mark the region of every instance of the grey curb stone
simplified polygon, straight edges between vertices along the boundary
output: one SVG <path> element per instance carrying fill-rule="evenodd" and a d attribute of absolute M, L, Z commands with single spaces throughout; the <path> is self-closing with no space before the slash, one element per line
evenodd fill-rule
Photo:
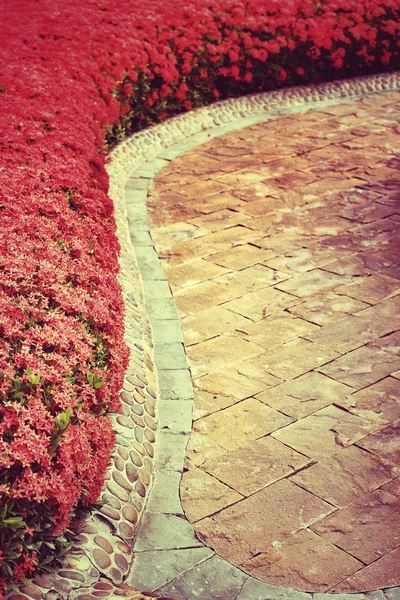
<path fill-rule="evenodd" d="M 160 343 L 156 345 L 154 355 L 156 365 L 158 369 L 169 369 L 173 370 L 178 369 L 183 369 L 187 368 L 187 364 L 186 353 L 185 355 L 183 344 L 178 342 L 173 342 L 169 343 Z"/>
<path fill-rule="evenodd" d="M 180 515 L 184 515 L 180 499 L 179 492 L 181 473 L 174 471 L 157 473 L 149 498 L 146 508 L 150 513 L 159 513 Z"/>
<path fill-rule="evenodd" d="M 151 301 L 147 308 L 151 323 L 156 320 L 160 317 L 164 320 L 178 320 L 178 313 L 175 304 L 174 300 L 171 298 L 159 298 Z"/>
<path fill-rule="evenodd" d="M 203 547 L 202 543 L 198 541 L 195 535 L 193 526 L 184 519 L 178 516 L 170 514 L 156 513 L 148 512 L 143 515 L 141 523 L 137 532 L 135 544 L 133 549 L 136 552 L 147 550 L 161 550 Z"/>
<path fill-rule="evenodd" d="M 159 344 L 178 342 L 183 342 L 183 337 L 181 328 L 180 323 L 174 320 L 164 320 L 154 319 L 151 324 L 153 333 L 153 337 L 155 344 Z"/>
<path fill-rule="evenodd" d="M 198 598 L 200 600 L 236 600 L 237 596 L 248 576 L 238 569 L 226 561 L 217 556 L 213 556 L 185 573 L 176 578 L 166 585 L 156 589 L 157 593 L 179 598 L 184 598 L 188 600 L 194 600 Z"/>
<path fill-rule="evenodd" d="M 161 397 L 165 400 L 185 400 L 192 401 L 194 396 L 193 388 L 189 371 L 188 369 L 183 369 L 179 370 L 162 370 L 158 372 L 159 388 Z"/>
<path fill-rule="evenodd" d="M 385 590 L 385 594 L 387 599 L 390 600 L 400 600 L 400 587 L 396 587 L 394 588 L 390 588 Z"/>
<path fill-rule="evenodd" d="M 158 413 L 160 430 L 167 431 L 174 433 L 185 433 L 190 434 L 192 429 L 192 403 L 184 400 L 176 400 L 172 402 L 171 400 L 161 400 L 159 402 L 159 408 Z"/>
<path fill-rule="evenodd" d="M 145 190 L 147 191 L 149 187 L 151 182 L 147 179 L 139 177 L 131 176 L 125 185 L 125 189 L 128 190 Z"/>
<path fill-rule="evenodd" d="M 151 237 L 148 231 L 144 230 L 140 230 L 136 231 L 132 230 L 130 234 L 131 239 L 135 247 L 142 246 L 153 246 L 153 242 Z"/>
<path fill-rule="evenodd" d="M 151 300 L 163 298 L 172 298 L 172 294 L 168 282 L 164 280 L 159 280 L 153 281 L 147 280 L 143 282 L 144 284 L 145 298 L 150 301 Z"/>
<path fill-rule="evenodd" d="M 156 473 L 170 471 L 183 472 L 183 468 L 187 445 L 189 438 L 189 434 L 175 434 L 168 431 L 160 431 L 157 442 L 157 455 L 155 465 Z"/>
<path fill-rule="evenodd" d="M 205 547 L 178 550 L 162 551 L 150 551 L 138 553 L 136 555 L 133 568 L 129 577 L 128 583 L 138 589 L 147 589 L 152 592 L 188 570 L 192 568 L 213 555 L 213 551 Z"/>

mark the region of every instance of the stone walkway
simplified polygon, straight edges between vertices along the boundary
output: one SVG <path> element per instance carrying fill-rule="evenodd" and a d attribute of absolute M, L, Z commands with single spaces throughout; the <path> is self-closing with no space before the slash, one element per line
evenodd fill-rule
<path fill-rule="evenodd" d="M 160 171 L 151 188 L 148 203 L 152 220 L 151 233 L 171 287 L 182 325 L 185 349 L 195 388 L 194 420 L 180 490 L 184 511 L 200 539 L 231 564 L 267 583 L 310 592 L 359 592 L 400 585 L 400 520 L 399 516 L 400 424 L 399 378 L 400 314 L 399 222 L 400 106 L 398 93 L 279 117 L 213 140 L 181 155 Z M 176 360 L 164 353 L 164 363 Z"/>

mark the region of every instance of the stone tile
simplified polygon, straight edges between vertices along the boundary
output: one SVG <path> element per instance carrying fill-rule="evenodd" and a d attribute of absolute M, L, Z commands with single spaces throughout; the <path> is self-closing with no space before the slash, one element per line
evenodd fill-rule
<path fill-rule="evenodd" d="M 368 422 L 333 405 L 322 409 L 311 415 L 273 433 L 273 437 L 311 458 L 319 460 L 328 458 L 344 447 L 349 446 L 377 429 L 379 425 Z"/>
<path fill-rule="evenodd" d="M 292 419 L 270 408 L 253 398 L 249 398 L 223 410 L 198 420 L 193 424 L 193 430 L 207 436 L 227 450 L 232 450 L 248 443 L 292 422 Z"/>
<path fill-rule="evenodd" d="M 261 249 L 250 244 L 244 244 L 208 257 L 207 260 L 219 266 L 234 270 L 240 270 L 254 265 L 259 264 L 276 254 L 273 251 Z"/>
<path fill-rule="evenodd" d="M 208 392 L 201 392 L 195 389 L 195 396 L 193 412 L 193 419 L 196 420 L 210 414 L 228 407 L 237 402 L 237 399 L 227 395 L 216 394 L 212 394 Z"/>
<path fill-rule="evenodd" d="M 203 541 L 234 564 L 240 565 L 262 552 L 269 550 L 273 542 L 282 538 L 286 533 L 298 531 L 320 520 L 334 509 L 318 498 L 286 480 L 281 480 L 234 505 L 220 512 L 215 516 L 204 519 L 196 524 L 196 531 Z M 284 497 L 286 502 L 281 502 Z"/>
<path fill-rule="evenodd" d="M 196 199 L 201 198 L 203 199 L 202 204 L 205 204 L 204 198 L 213 194 L 217 194 L 219 192 L 223 192 L 229 189 L 229 185 L 225 185 L 225 184 L 219 181 L 211 180 L 205 180 L 203 181 L 197 181 L 188 185 L 182 185 L 180 188 L 180 193 L 190 198 Z M 210 204 L 210 199 L 208 199 L 207 204 Z"/>
<path fill-rule="evenodd" d="M 380 489 L 359 498 L 349 506 L 339 510 L 311 528 L 324 539 L 341 548 L 351 555 L 368 565 L 400 545 L 400 522 L 398 518 L 400 506 L 400 499 Z"/>
<path fill-rule="evenodd" d="M 367 347 L 363 347 L 350 352 L 338 358 L 329 364 L 318 368 L 318 370 L 323 373 L 334 379 L 350 386 L 357 390 L 367 386 L 389 375 L 400 367 L 400 359 L 390 354 L 380 350 Z"/>
<path fill-rule="evenodd" d="M 330 349 L 318 345 L 301 338 L 297 338 L 275 349 L 274 352 L 264 354 L 266 371 L 283 380 L 291 379 L 315 368 L 335 358 L 338 354 Z"/>
<path fill-rule="evenodd" d="M 191 373 L 194 378 L 214 372 L 241 360 L 255 356 L 262 352 L 262 348 L 250 342 L 244 340 L 239 336 L 232 334 L 227 334 L 187 347 L 187 355 Z"/>
<path fill-rule="evenodd" d="M 348 283 L 349 279 L 345 277 L 337 275 L 333 273 L 329 273 L 320 269 L 314 269 L 314 270 L 294 276 L 290 280 L 277 284 L 276 288 L 283 291 L 302 297 L 307 297 L 337 288 L 345 283 Z"/>
<path fill-rule="evenodd" d="M 400 295 L 396 295 L 373 306 L 367 308 L 356 313 L 361 317 L 373 320 L 373 319 L 378 318 L 386 317 L 390 319 L 395 326 L 395 330 L 399 327 L 400 319 L 399 315 L 400 313 Z"/>
<path fill-rule="evenodd" d="M 318 249 L 300 248 L 287 251 L 284 256 L 279 256 L 265 261 L 265 264 L 275 269 L 280 269 L 284 272 L 291 274 L 296 273 L 300 273 L 312 270 L 318 267 L 322 267 L 335 261 L 338 251 L 335 253 L 326 251 L 318 251 Z"/>
<path fill-rule="evenodd" d="M 268 288 L 245 295 L 238 299 L 226 303 L 224 307 L 255 321 L 259 321 L 272 314 L 288 308 L 300 303 L 300 300 L 294 296 L 280 291 L 274 288 Z"/>
<path fill-rule="evenodd" d="M 197 431 L 192 431 L 187 448 L 185 463 L 185 466 L 189 469 L 195 466 L 199 466 L 206 460 L 222 454 L 227 450 L 208 437 L 208 435 L 195 432 Z"/>
<path fill-rule="evenodd" d="M 192 523 L 211 515 L 235 503 L 244 497 L 214 477 L 195 467 L 190 469 L 183 474 L 180 489 L 180 495 L 182 503 L 187 519 Z"/>
<path fill-rule="evenodd" d="M 222 334 L 231 332 L 244 327 L 249 323 L 248 319 L 240 315 L 226 309 L 222 306 L 217 306 L 189 315 L 182 319 L 182 326 L 185 344 L 187 346 L 204 341 Z"/>
<path fill-rule="evenodd" d="M 300 592 L 294 589 L 275 586 L 270 585 L 253 577 L 249 577 L 243 587 L 236 600 L 311 600 L 311 596 L 303 592 Z M 353 598 L 349 600 L 365 600 L 363 599 Z"/>
<path fill-rule="evenodd" d="M 176 578 L 169 583 L 157 589 L 156 592 L 164 597 L 186 598 L 190 599 L 201 598 L 201 600 L 236 600 L 238 593 L 242 587 L 246 578 L 245 574 L 217 556 L 214 556 Z"/>
<path fill-rule="evenodd" d="M 287 381 L 270 389 L 257 394 L 257 399 L 265 403 L 275 409 L 297 419 L 302 418 L 323 408 L 331 404 L 343 404 L 348 395 L 352 392 L 351 388 L 313 371 L 300 376 L 293 380 Z"/>
<path fill-rule="evenodd" d="M 305 320 L 293 317 L 284 312 L 284 316 L 271 316 L 256 323 L 249 322 L 247 319 L 237 328 L 244 338 L 260 346 L 266 351 L 298 337 L 301 335 L 308 337 L 316 330 L 318 331 L 319 327 Z"/>
<path fill-rule="evenodd" d="M 303 530 L 291 535 L 283 536 L 262 553 L 244 564 L 243 568 L 254 576 L 276 585 L 288 585 L 302 591 L 325 591 L 362 567 L 362 563 L 309 530 Z"/>
<path fill-rule="evenodd" d="M 397 465 L 400 465 L 400 422 L 398 421 L 390 425 L 358 441 L 357 445 L 366 450 L 378 456 L 382 459 L 388 460 Z"/>
<path fill-rule="evenodd" d="M 265 361 L 265 357 L 264 353 L 246 360 L 238 363 L 231 370 L 233 378 L 237 374 L 243 375 L 254 382 L 259 384 L 259 390 L 266 390 L 276 385 L 280 384 L 282 380 L 272 375 L 266 371 L 264 365 Z"/>
<path fill-rule="evenodd" d="M 218 231 L 232 226 L 245 224 L 251 217 L 248 215 L 228 209 L 223 209 L 218 211 L 210 213 L 207 215 L 190 219 L 189 222 L 197 227 L 210 232 Z"/>
<path fill-rule="evenodd" d="M 258 198 L 252 201 L 246 201 L 246 204 L 239 209 L 241 213 L 244 213 L 253 217 L 263 216 L 270 213 L 287 206 L 285 202 L 273 196 L 267 196 L 263 198 Z M 240 188 L 242 195 L 244 188 Z M 244 200 L 246 198 L 241 198 Z"/>
<path fill-rule="evenodd" d="M 224 396 L 238 400 L 242 400 L 250 397 L 264 389 L 263 385 L 259 382 L 239 373 L 238 370 L 243 363 L 239 362 L 234 368 L 230 368 L 222 369 L 215 373 L 207 375 L 195 380 L 194 384 L 197 390 L 207 392 L 216 395 Z"/>
<path fill-rule="evenodd" d="M 333 292 L 327 292 L 327 293 L 314 296 L 302 303 L 290 308 L 289 311 L 292 314 L 322 326 L 336 321 L 336 319 L 346 315 L 355 313 L 369 307 L 367 303 L 345 296 L 338 295 Z"/>
<path fill-rule="evenodd" d="M 126 583 L 140 589 L 144 589 L 152 591 L 167 583 L 176 577 L 189 570 L 213 555 L 213 551 L 207 548 L 190 548 L 192 549 L 151 551 L 136 553 L 130 573 Z"/>
<path fill-rule="evenodd" d="M 262 264 L 248 267 L 239 271 L 228 273 L 216 279 L 216 282 L 224 285 L 228 285 L 235 288 L 238 292 L 237 297 L 266 288 L 280 281 L 287 279 L 289 275 L 273 269 Z"/>
<path fill-rule="evenodd" d="M 346 315 L 323 327 L 313 331 L 304 334 L 304 337 L 312 341 L 326 346 L 342 354 L 348 352 L 392 331 L 392 325 L 387 319 L 383 318 L 372 321 L 351 315 Z"/>
<path fill-rule="evenodd" d="M 400 420 L 400 400 L 399 395 L 400 383 L 393 377 L 386 377 L 380 381 L 353 394 L 349 395 L 343 399 L 337 402 L 347 410 L 367 420 L 378 421 L 384 423 Z"/>
<path fill-rule="evenodd" d="M 241 494 L 247 496 L 277 481 L 310 463 L 309 459 L 287 447 L 271 437 L 267 436 L 256 440 L 245 446 L 241 446 L 237 449 L 211 459 L 206 460 L 201 466 L 203 470 L 232 488 Z"/>
<path fill-rule="evenodd" d="M 239 297 L 242 295 L 241 290 L 225 284 L 211 280 L 199 284 L 192 287 L 185 287 L 174 291 L 174 297 L 176 306 L 179 311 L 184 314 L 192 314 L 198 311 L 202 311 Z"/>
<path fill-rule="evenodd" d="M 383 462 L 379 458 L 353 445 L 342 449 L 332 456 L 294 475 L 291 480 L 303 488 L 332 504 L 340 508 L 369 492 L 373 491 L 393 479 L 396 475 L 396 468 L 387 461 Z"/>
<path fill-rule="evenodd" d="M 167 277 L 172 289 L 175 289 L 194 285 L 221 275 L 227 272 L 227 269 L 214 264 L 202 259 L 199 259 L 179 265 L 167 265 L 165 269 Z"/>
<path fill-rule="evenodd" d="M 372 275 L 368 277 L 360 277 L 355 281 L 337 288 L 336 292 L 347 296 L 374 304 L 383 300 L 395 294 L 399 293 L 400 289 L 400 284 L 399 280 L 384 276 Z"/>
<path fill-rule="evenodd" d="M 195 536 L 193 526 L 183 519 L 178 516 L 167 514 L 147 512 L 143 514 L 136 536 L 134 551 L 139 552 L 147 550 L 160 550 L 201 547 L 202 545 Z"/>
<path fill-rule="evenodd" d="M 400 355 L 400 331 L 396 331 L 383 337 L 370 342 L 369 346 L 382 349 L 395 355 Z"/>

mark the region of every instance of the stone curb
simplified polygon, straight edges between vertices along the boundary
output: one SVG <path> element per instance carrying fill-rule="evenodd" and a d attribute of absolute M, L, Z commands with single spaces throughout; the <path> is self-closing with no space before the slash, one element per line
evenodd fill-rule
<path fill-rule="evenodd" d="M 193 528 L 184 517 L 179 497 L 179 484 L 192 421 L 193 391 L 183 346 L 178 316 L 166 278 L 156 254 L 149 230 L 146 206 L 147 190 L 160 169 L 185 151 L 213 138 L 280 115 L 313 109 L 400 89 L 400 72 L 312 86 L 292 88 L 224 101 L 171 119 L 167 122 L 136 134 L 118 146 L 111 154 L 108 170 L 110 178 L 110 196 L 114 201 L 117 232 L 121 247 L 120 280 L 126 305 L 125 338 L 132 352 L 121 395 L 122 415 L 111 415 L 117 435 L 117 442 L 101 498 L 105 505 L 86 521 L 82 535 L 62 568 L 20 586 L 19 593 L 8 594 L 5 600 L 96 600 L 99 596 L 113 600 L 121 596 L 132 599 L 151 599 L 134 588 L 155 590 L 157 594 L 175 595 L 183 600 L 312 600 L 400 600 L 400 588 L 361 594 L 310 594 L 268 585 L 246 574 L 222 559 L 196 539 Z M 156 409 L 159 420 L 156 440 Z M 155 470 L 152 492 L 147 498 Z"/>

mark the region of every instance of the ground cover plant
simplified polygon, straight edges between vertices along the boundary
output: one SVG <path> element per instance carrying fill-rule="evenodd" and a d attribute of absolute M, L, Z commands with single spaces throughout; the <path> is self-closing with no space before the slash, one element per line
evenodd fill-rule
<path fill-rule="evenodd" d="M 226 97 L 289 85 L 391 70 L 400 64 L 400 0 L 248 0 L 188 0 L 183 8 L 178 0 L 135 2 L 131 0 L 2 0 L 2 63 L 0 77 L 1 182 L 0 193 L 0 448 L 0 591 L 60 558 L 67 549 L 71 519 L 80 506 L 90 506 L 99 496 L 114 439 L 108 413 L 119 409 L 118 394 L 129 354 L 123 340 L 123 301 L 117 280 L 119 251 L 105 167 L 106 150 L 128 134 L 180 112 Z"/>

